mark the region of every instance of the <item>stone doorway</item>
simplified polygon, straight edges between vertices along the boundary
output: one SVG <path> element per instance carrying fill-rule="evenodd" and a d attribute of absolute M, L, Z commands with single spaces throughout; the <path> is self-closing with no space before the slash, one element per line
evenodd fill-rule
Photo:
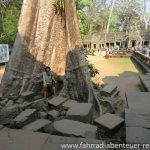
<path fill-rule="evenodd" d="M 131 43 L 132 48 L 133 47 L 136 46 L 136 40 L 132 40 Z"/>

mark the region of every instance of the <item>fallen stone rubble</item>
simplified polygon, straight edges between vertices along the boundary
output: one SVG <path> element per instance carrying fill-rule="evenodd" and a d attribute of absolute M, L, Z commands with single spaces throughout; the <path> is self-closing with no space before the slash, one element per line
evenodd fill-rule
<path fill-rule="evenodd" d="M 96 114 L 94 109 L 93 104 L 87 103 L 80 103 L 74 100 L 69 99 L 59 96 L 47 99 L 42 98 L 39 96 L 35 96 L 33 92 L 28 91 L 23 93 L 19 96 L 12 96 L 8 98 L 1 98 L 0 103 L 0 130 L 4 128 L 19 129 L 36 132 L 40 132 L 47 133 L 55 135 L 63 136 L 76 137 L 88 138 L 93 139 L 102 139 L 102 135 L 99 135 L 99 130 L 107 131 L 105 135 L 111 130 L 116 132 L 120 131 L 121 125 L 123 125 L 124 119 L 122 119 L 122 114 L 121 116 L 118 111 L 123 101 L 119 99 L 118 101 L 107 94 L 103 96 L 103 100 L 105 99 L 115 105 L 114 109 L 116 114 L 110 114 L 111 111 L 108 110 L 112 108 L 104 109 L 104 104 L 103 107 L 105 113 L 109 113 L 109 117 L 107 118 L 104 113 L 100 116 Z M 104 124 L 111 121 L 110 118 L 114 118 L 119 122 L 115 122 L 112 128 L 101 128 Z M 113 94 L 116 90 L 116 87 L 114 87 L 113 92 L 109 92 Z M 106 118 L 103 120 L 98 117 L 104 117 Z M 118 118 L 118 113 L 120 116 Z M 104 91 L 103 89 L 103 93 L 105 93 Z"/>

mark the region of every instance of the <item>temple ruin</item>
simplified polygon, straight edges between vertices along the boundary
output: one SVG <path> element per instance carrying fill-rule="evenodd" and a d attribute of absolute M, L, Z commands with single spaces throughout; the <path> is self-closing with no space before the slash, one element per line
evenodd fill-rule
<path fill-rule="evenodd" d="M 132 31 L 127 34 L 125 32 L 107 33 L 93 33 L 93 34 L 90 40 L 90 38 L 85 39 L 83 43 L 85 48 L 95 49 L 99 49 L 108 47 L 109 48 L 113 47 L 126 48 L 130 48 L 136 46 L 150 46 L 150 31 Z"/>

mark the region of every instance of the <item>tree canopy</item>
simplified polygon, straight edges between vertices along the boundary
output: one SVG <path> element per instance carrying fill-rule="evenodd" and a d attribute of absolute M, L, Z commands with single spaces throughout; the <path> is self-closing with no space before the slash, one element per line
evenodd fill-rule
<path fill-rule="evenodd" d="M 82 39 L 86 38 L 94 32 L 106 32 L 108 24 L 109 21 L 110 23 L 109 28 L 109 32 L 114 32 L 121 31 L 128 32 L 131 30 L 148 29 L 150 20 L 150 15 L 149 11 L 145 11 L 149 8 L 145 6 L 147 5 L 148 0 L 118 0 L 120 1 L 108 0 L 76 0 L 76 5 L 78 16 L 80 28 L 80 31 Z M 14 41 L 17 30 L 17 25 L 21 9 L 22 3 L 23 0 L 0 0 L 0 43 L 7 43 L 11 46 L 12 46 Z M 112 4 L 113 1 L 114 1 L 114 6 L 112 10 L 112 13 L 111 18 L 110 16 L 110 12 Z"/>

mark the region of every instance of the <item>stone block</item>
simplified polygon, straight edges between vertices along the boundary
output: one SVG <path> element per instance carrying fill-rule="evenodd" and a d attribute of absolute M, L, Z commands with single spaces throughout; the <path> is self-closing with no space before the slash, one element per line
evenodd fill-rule
<path fill-rule="evenodd" d="M 9 107 L 6 107 L 0 110 L 0 124 L 6 124 L 10 123 L 10 121 L 20 113 L 20 109 L 18 105 L 13 105 Z"/>
<path fill-rule="evenodd" d="M 73 136 L 71 135 L 79 137 L 92 138 L 96 138 L 97 128 L 96 126 L 89 124 L 87 124 L 77 121 L 70 120 L 66 119 L 62 119 L 64 120 L 55 121 L 54 124 L 54 129 L 56 133 L 61 134 L 65 136 Z"/>
<path fill-rule="evenodd" d="M 32 105 L 36 110 L 41 110 L 46 107 L 48 107 L 48 103 L 47 100 L 43 99 L 39 99 L 39 100 L 34 101 Z"/>
<path fill-rule="evenodd" d="M 126 99 L 128 103 L 129 109 L 135 113 L 139 114 L 144 115 L 150 114 L 150 106 L 149 108 L 150 104 L 150 92 L 126 92 Z"/>
<path fill-rule="evenodd" d="M 32 107 L 33 103 L 34 102 L 28 102 L 26 101 L 22 104 L 21 104 L 23 108 L 24 109 L 28 109 Z"/>
<path fill-rule="evenodd" d="M 53 106 L 56 107 L 58 107 L 63 104 L 63 103 L 67 101 L 67 98 L 61 97 L 57 96 L 59 97 L 55 97 L 49 100 L 48 103 Z"/>
<path fill-rule="evenodd" d="M 117 86 L 115 85 L 105 85 L 102 89 L 100 93 L 101 93 L 102 96 L 110 96 L 117 90 Z"/>
<path fill-rule="evenodd" d="M 150 126 L 150 116 L 148 115 L 140 115 L 133 112 L 128 113 L 126 109 L 125 114 L 125 121 L 126 127 L 137 127 L 148 128 L 149 130 Z"/>
<path fill-rule="evenodd" d="M 26 101 L 30 101 L 34 100 L 34 92 L 30 91 L 25 91 L 27 92 L 22 92 L 20 96 L 22 98 Z"/>
<path fill-rule="evenodd" d="M 75 120 L 83 122 L 87 123 L 85 122 L 90 122 L 92 121 L 93 113 L 93 105 L 89 103 L 75 103 L 77 104 L 73 104 L 75 105 L 69 109 L 66 115 L 67 118 L 73 120 Z"/>
<path fill-rule="evenodd" d="M 105 128 L 106 129 L 110 130 L 108 131 L 113 131 L 117 129 L 117 127 L 119 127 L 124 121 L 125 120 L 120 117 L 113 114 L 107 113 L 94 120 L 95 123 Z"/>
<path fill-rule="evenodd" d="M 14 101 L 10 100 L 9 100 L 6 105 L 6 107 L 12 106 L 14 103 Z"/>
<path fill-rule="evenodd" d="M 40 112 L 39 113 L 39 118 L 41 118 L 46 119 L 47 117 L 47 113 L 42 111 Z"/>
<path fill-rule="evenodd" d="M 36 109 L 26 109 L 26 110 L 20 113 L 13 121 L 15 122 L 16 126 L 20 128 L 20 127 L 24 126 L 29 123 L 35 120 L 36 118 L 37 113 L 36 115 Z"/>
<path fill-rule="evenodd" d="M 59 112 L 55 110 L 51 110 L 53 111 L 49 111 L 48 114 L 48 119 L 52 119 L 53 120 L 57 118 L 59 116 Z"/>
<path fill-rule="evenodd" d="M 0 150 L 42 150 L 42 148 L 46 141 L 48 140 L 49 134 L 34 132 L 33 132 L 26 130 L 14 130 L 6 128 L 5 128 L 0 131 Z"/>
<path fill-rule="evenodd" d="M 146 144 L 144 143 L 149 144 L 150 144 L 150 130 L 145 128 L 137 127 L 126 127 L 126 143 L 133 144 L 138 144 L 136 143 L 141 144 Z"/>
<path fill-rule="evenodd" d="M 39 119 L 23 127 L 24 130 L 37 131 L 41 130 L 42 129 L 46 126 L 50 124 L 51 122 L 51 121 L 44 119 Z"/>
<path fill-rule="evenodd" d="M 16 100 L 16 103 L 19 104 L 23 104 L 24 100 L 23 98 L 20 98 Z"/>
<path fill-rule="evenodd" d="M 64 109 L 68 110 L 70 108 L 74 106 L 77 102 L 78 101 L 73 100 L 69 100 L 67 101 L 62 105 Z"/>

